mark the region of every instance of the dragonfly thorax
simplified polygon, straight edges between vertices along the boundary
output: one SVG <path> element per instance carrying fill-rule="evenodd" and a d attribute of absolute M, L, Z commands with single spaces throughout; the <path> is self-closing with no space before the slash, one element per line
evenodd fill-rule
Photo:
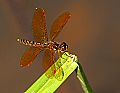
<path fill-rule="evenodd" d="M 45 43 L 43 44 L 45 48 L 54 49 L 55 51 L 59 51 L 58 50 L 62 52 L 67 50 L 68 49 L 68 45 L 64 42 L 60 43 L 53 41 L 55 42 L 49 41 L 51 42 Z"/>

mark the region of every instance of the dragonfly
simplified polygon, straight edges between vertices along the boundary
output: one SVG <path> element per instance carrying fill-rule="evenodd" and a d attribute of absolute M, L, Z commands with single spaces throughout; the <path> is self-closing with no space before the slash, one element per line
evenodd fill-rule
<path fill-rule="evenodd" d="M 68 50 L 68 45 L 64 42 L 56 42 L 55 39 L 61 31 L 65 25 L 68 21 L 71 15 L 68 11 L 67 11 L 63 13 L 54 20 L 50 30 L 50 41 L 48 38 L 48 34 L 46 28 L 46 18 L 45 11 L 41 8 L 36 8 L 33 16 L 32 25 L 32 30 L 34 38 L 33 42 L 32 40 L 20 39 L 19 37 L 17 40 L 18 42 L 28 46 L 30 47 L 26 50 L 21 58 L 20 65 L 21 66 L 23 67 L 28 66 L 32 63 L 39 53 L 44 50 L 45 51 L 44 53 L 43 60 L 43 64 L 42 64 L 44 69 L 47 70 L 50 66 L 54 64 L 55 56 L 57 52 L 59 56 L 61 52 L 62 53 Z M 55 66 L 52 66 L 51 70 L 47 73 L 47 77 L 52 77 L 56 74 L 56 70 L 59 68 L 59 73 L 58 71 L 57 76 L 56 78 L 60 80 L 62 80 L 62 79 L 64 75 L 64 73 L 62 67 L 54 65 Z"/>

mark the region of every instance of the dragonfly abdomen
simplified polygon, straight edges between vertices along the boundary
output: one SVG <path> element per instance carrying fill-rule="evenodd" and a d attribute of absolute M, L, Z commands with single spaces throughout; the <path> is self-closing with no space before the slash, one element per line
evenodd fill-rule
<path fill-rule="evenodd" d="M 32 46 L 37 47 L 41 46 L 41 44 L 37 42 L 29 40 L 23 39 L 19 39 L 19 38 L 16 40 L 22 44 L 29 46 Z"/>

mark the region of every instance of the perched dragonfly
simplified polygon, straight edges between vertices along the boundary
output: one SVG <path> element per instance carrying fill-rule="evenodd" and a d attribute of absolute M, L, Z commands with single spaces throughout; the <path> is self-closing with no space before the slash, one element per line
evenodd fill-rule
<path fill-rule="evenodd" d="M 65 12 L 57 18 L 56 19 L 53 23 L 51 27 L 50 34 L 50 40 L 48 40 L 48 35 L 46 29 L 46 16 L 44 10 L 41 8 L 36 8 L 36 10 L 35 10 L 32 22 L 32 29 L 35 41 L 28 40 L 22 39 L 17 39 L 17 41 L 23 44 L 30 46 L 30 48 L 24 52 L 24 53 L 21 59 L 20 64 L 22 67 L 29 66 L 40 52 L 43 50 L 45 50 L 45 53 L 43 57 L 43 66 L 46 71 L 54 62 L 55 53 L 57 52 L 58 54 L 67 51 L 68 47 L 68 46 L 65 42 L 59 43 L 53 40 L 58 36 L 59 33 L 67 22 L 70 17 L 71 16 L 69 12 Z M 50 77 L 54 76 L 54 75 L 56 72 L 57 67 L 55 66 L 51 66 L 54 68 L 51 68 L 51 72 L 49 72 L 47 76 Z M 59 77 L 63 78 L 64 73 L 62 69 L 62 67 L 60 67 L 59 70 L 59 72 L 57 76 L 61 76 Z"/>

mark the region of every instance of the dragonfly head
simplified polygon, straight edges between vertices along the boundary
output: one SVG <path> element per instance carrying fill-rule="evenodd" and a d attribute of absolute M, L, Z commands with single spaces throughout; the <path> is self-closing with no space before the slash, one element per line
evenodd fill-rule
<path fill-rule="evenodd" d="M 68 45 L 64 42 L 62 42 L 59 47 L 59 50 L 62 51 L 67 51 L 68 47 Z"/>

